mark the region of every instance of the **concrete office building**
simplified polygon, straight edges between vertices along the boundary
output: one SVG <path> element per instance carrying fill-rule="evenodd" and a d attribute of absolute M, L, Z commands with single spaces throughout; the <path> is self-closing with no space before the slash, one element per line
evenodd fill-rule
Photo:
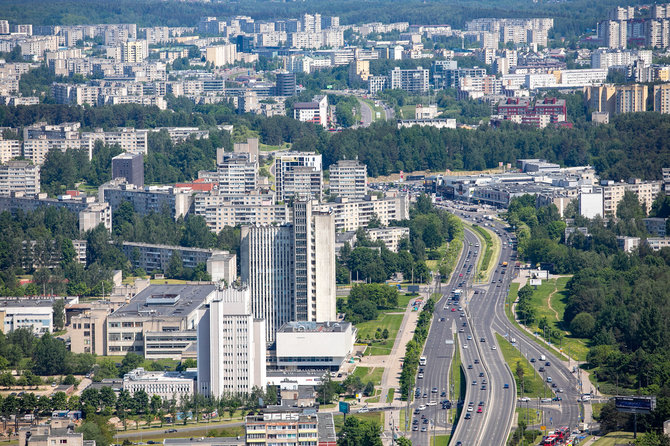
<path fill-rule="evenodd" d="M 83 312 L 70 318 L 70 323 L 68 327 L 68 333 L 70 337 L 70 351 L 74 353 L 91 353 L 99 355 L 106 355 L 106 320 L 112 308 L 111 305 L 99 305 Z"/>
<path fill-rule="evenodd" d="M 367 194 L 367 166 L 355 160 L 341 160 L 329 167 L 329 173 L 330 177 L 329 181 L 330 191 L 331 195 L 353 199 L 363 199 Z"/>
<path fill-rule="evenodd" d="M 322 167 L 322 155 L 311 152 L 285 152 L 277 155 L 275 162 L 275 168 L 277 201 L 285 201 L 290 198 L 297 197 L 308 197 L 317 199 L 321 198 L 323 190 Z"/>
<path fill-rule="evenodd" d="M 6 299 L 0 300 L 0 329 L 6 334 L 21 328 L 28 329 L 35 335 L 40 336 L 45 333 L 49 333 L 53 331 L 53 299 L 36 299 L 17 298 L 13 299 Z"/>
<path fill-rule="evenodd" d="M 296 78 L 295 73 L 290 73 L 278 73 L 276 76 L 276 96 L 294 96 L 296 93 Z"/>
<path fill-rule="evenodd" d="M 252 311 L 250 290 L 246 286 L 239 288 L 229 287 L 218 291 L 216 297 L 209 305 L 202 317 L 198 326 L 198 392 L 204 395 L 218 398 L 225 395 L 250 393 L 254 387 L 264 388 L 266 384 L 265 320 L 255 318 Z"/>
<path fill-rule="evenodd" d="M 335 320 L 336 313 L 335 304 L 336 297 L 335 278 L 335 233 L 332 215 L 320 212 L 313 212 L 311 202 L 294 202 L 294 224 L 281 226 L 243 227 L 241 237 L 241 278 L 243 283 L 248 283 L 251 290 L 252 308 L 256 317 L 265 319 L 267 343 L 274 343 L 276 331 L 285 323 L 291 321 L 328 321 Z"/>
<path fill-rule="evenodd" d="M 324 127 L 328 127 L 328 104 L 327 95 L 320 96 L 315 96 L 311 102 L 298 102 L 293 105 L 294 111 L 294 119 L 304 122 L 309 122 L 320 125 Z"/>
<path fill-rule="evenodd" d="M 128 391 L 132 397 L 137 391 L 145 391 L 151 400 L 152 395 L 159 395 L 163 401 L 170 401 L 173 397 L 178 402 L 185 397 L 190 397 L 194 394 L 195 384 L 195 371 L 185 372 L 146 371 L 144 368 L 140 367 L 125 374 L 123 378 L 123 390 Z"/>
<path fill-rule="evenodd" d="M 318 369 L 332 371 L 338 371 L 340 367 L 351 354 L 353 350 L 357 330 L 350 322 L 291 322 L 281 326 L 276 335 L 276 343 L 277 367 L 289 370 L 313 370 Z"/>
<path fill-rule="evenodd" d="M 132 184 L 140 187 L 144 187 L 144 165 L 143 160 L 144 158 L 142 153 L 123 153 L 112 158 L 112 179 L 120 178 L 124 178 L 128 184 Z"/>
<path fill-rule="evenodd" d="M 25 196 L 37 196 L 40 192 L 40 168 L 36 166 L 28 161 L 23 161 L 13 160 L 0 165 L 0 195 L 5 196 L 9 196 L 15 193 L 19 193 Z"/>
<path fill-rule="evenodd" d="M 128 302 L 107 317 L 107 355 L 123 355 L 130 351 L 143 355 L 147 358 L 165 358 L 181 359 L 188 349 L 195 347 L 197 326 L 207 304 L 212 301 L 216 294 L 216 287 L 212 285 L 166 285 L 151 285 L 140 292 Z"/>

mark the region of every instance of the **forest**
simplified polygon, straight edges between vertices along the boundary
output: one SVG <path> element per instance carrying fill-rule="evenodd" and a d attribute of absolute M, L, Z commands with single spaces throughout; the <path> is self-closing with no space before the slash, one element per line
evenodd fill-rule
<path fill-rule="evenodd" d="M 644 244 L 636 251 L 627 254 L 617 248 L 616 236 L 633 236 L 648 237 L 642 219 L 646 215 L 635 194 L 627 192 L 617 209 L 617 220 L 587 219 L 574 214 L 574 207 L 569 209 L 567 217 L 574 218 L 576 227 L 586 227 L 588 236 L 578 231 L 565 238 L 564 231 L 565 225 L 554 206 L 536 209 L 534 196 L 525 196 L 514 199 L 509 208 L 507 219 L 516 229 L 520 255 L 532 264 L 540 262 L 560 274 L 573 274 L 567 285 L 567 299 L 563 323 L 566 330 L 589 340 L 586 366 L 595 376 L 595 382 L 603 392 L 611 394 L 631 394 L 640 393 L 658 396 L 657 409 L 649 415 L 641 416 L 642 430 L 658 429 L 670 415 L 670 302 L 670 249 L 665 248 L 655 253 Z M 629 426 L 632 419 L 607 408 L 601 420 L 605 430 L 615 429 L 617 424 Z M 670 215 L 670 197 L 660 194 L 650 211 L 651 216 L 666 218 Z M 532 309 L 521 308 L 519 317 L 526 320 L 533 319 Z M 520 305 L 525 292 L 519 291 Z"/>

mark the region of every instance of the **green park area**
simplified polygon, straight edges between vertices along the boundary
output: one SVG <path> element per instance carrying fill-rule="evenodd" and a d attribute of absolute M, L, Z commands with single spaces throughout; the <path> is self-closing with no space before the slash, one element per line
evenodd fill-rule
<path fill-rule="evenodd" d="M 553 396 L 551 389 L 545 384 L 542 376 L 538 374 L 527 359 L 508 341 L 502 336 L 496 334 L 497 341 L 504 358 L 514 375 L 517 387 L 517 395 L 535 398 L 548 397 Z"/>
<path fill-rule="evenodd" d="M 357 324 L 358 334 L 358 339 L 362 341 L 369 341 L 370 345 L 366 351 L 366 354 L 373 355 L 389 355 L 392 349 L 400 326 L 403 318 L 403 313 L 382 313 L 375 319 Z M 384 334 L 388 335 L 384 338 Z"/>
<path fill-rule="evenodd" d="M 632 432 L 625 432 L 619 431 L 609 433 L 604 437 L 592 443 L 592 446 L 614 446 L 622 444 L 628 444 L 634 440 L 634 436 Z"/>

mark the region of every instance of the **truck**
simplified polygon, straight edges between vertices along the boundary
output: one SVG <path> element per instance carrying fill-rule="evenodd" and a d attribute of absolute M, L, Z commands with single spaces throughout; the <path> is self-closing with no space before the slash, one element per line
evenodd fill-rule
<path fill-rule="evenodd" d="M 506 267 L 508 266 L 508 262 L 507 261 L 503 261 L 505 262 L 502 262 L 502 267 Z"/>
<path fill-rule="evenodd" d="M 546 359 L 545 355 L 541 354 L 543 355 L 540 355 L 539 359 L 542 361 L 546 361 Z"/>
<path fill-rule="evenodd" d="M 455 301 L 459 301 L 462 294 L 462 289 L 457 289 L 453 291 L 453 300 Z"/>

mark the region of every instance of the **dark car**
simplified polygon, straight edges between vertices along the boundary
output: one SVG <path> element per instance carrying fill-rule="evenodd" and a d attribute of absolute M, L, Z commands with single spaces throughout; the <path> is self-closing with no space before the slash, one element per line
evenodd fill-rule
<path fill-rule="evenodd" d="M 540 371 L 538 372 L 544 372 L 545 370 L 545 368 L 544 367 L 540 367 L 538 370 Z"/>
<path fill-rule="evenodd" d="M 551 366 L 551 364 L 548 360 L 545 364 L 545 366 Z"/>
<path fill-rule="evenodd" d="M 465 419 L 470 419 L 471 417 L 470 413 L 466 413 L 465 415 Z"/>

